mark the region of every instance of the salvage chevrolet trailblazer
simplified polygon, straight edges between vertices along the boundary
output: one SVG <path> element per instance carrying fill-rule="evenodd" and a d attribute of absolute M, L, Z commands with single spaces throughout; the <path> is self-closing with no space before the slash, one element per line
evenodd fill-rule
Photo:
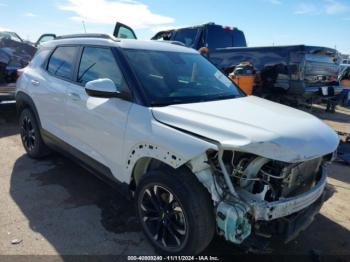
<path fill-rule="evenodd" d="M 88 34 L 67 36 L 42 44 L 33 59 L 18 80 L 16 94 L 17 107 L 20 114 L 20 133 L 24 147 L 30 157 L 39 158 L 48 154 L 52 149 L 63 152 L 103 177 L 119 183 L 121 189 L 127 188 L 135 200 L 139 220 L 146 236 L 160 254 L 197 254 L 205 249 L 215 234 L 221 235 L 229 242 L 246 245 L 282 236 L 287 241 L 296 237 L 298 233 L 309 225 L 322 204 L 326 180 L 326 167 L 338 145 L 338 135 L 320 120 L 306 113 L 269 101 L 242 93 L 228 78 L 195 50 L 181 46 L 174 42 L 145 41 L 120 39 L 105 35 Z"/>

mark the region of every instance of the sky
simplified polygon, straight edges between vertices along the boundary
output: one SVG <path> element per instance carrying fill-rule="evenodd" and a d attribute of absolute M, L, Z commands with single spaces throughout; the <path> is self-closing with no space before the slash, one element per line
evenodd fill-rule
<path fill-rule="evenodd" d="M 84 32 L 83 20 L 88 33 L 113 33 L 114 25 L 117 20 L 133 27 L 139 39 L 149 39 L 159 30 L 202 24 L 207 22 L 236 27 L 244 31 L 249 46 L 291 45 L 296 44 L 302 44 L 324 46 L 338 49 L 341 53 L 350 54 L 350 0 L 230 0 L 88 0 L 0 0 L 0 29 L 8 29 L 16 32 L 24 39 L 34 41 L 43 33 L 54 33 L 58 35 Z"/>

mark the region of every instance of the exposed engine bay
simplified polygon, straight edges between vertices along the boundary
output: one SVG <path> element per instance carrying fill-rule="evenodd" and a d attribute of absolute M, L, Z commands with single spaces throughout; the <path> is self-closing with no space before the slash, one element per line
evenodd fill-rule
<path fill-rule="evenodd" d="M 275 228 L 286 228 L 281 233 L 286 234 L 284 241 L 290 241 L 302 230 L 311 223 L 314 216 L 319 210 L 322 197 L 326 183 L 325 165 L 323 164 L 325 159 L 322 157 L 296 163 L 286 163 L 247 153 L 236 152 L 224 150 L 220 152 L 214 151 L 207 151 L 207 160 L 205 161 L 209 168 L 196 173 L 197 177 L 207 188 L 211 194 L 216 208 L 218 232 L 233 243 L 240 244 L 251 235 L 258 235 L 270 238 L 277 232 Z M 303 214 L 307 214 L 307 217 L 296 220 L 290 218 L 299 217 Z M 320 202 L 312 213 L 306 211 Z"/>
<path fill-rule="evenodd" d="M 281 198 L 289 197 L 297 195 L 307 191 L 317 182 L 317 175 L 320 169 L 322 161 L 322 158 L 315 159 L 300 163 L 290 164 L 272 160 L 262 157 L 244 153 L 234 153 L 231 151 L 225 151 L 223 155 L 223 159 L 226 168 L 229 172 L 231 180 L 235 187 L 248 192 L 255 200 L 264 200 L 270 202 L 279 200 Z M 208 160 L 211 167 L 219 173 L 220 167 L 216 156 Z M 221 186 L 224 186 L 218 174 L 217 179 Z"/>

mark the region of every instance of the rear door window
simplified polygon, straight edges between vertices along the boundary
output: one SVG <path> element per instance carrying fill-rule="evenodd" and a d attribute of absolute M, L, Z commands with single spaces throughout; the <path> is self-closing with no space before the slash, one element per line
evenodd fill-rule
<path fill-rule="evenodd" d="M 63 46 L 56 48 L 56 49 L 51 56 L 48 65 L 47 70 L 52 74 L 58 77 L 60 77 L 66 79 L 71 80 L 72 78 L 74 67 L 74 63 L 76 56 L 78 48 L 73 46 Z"/>
<path fill-rule="evenodd" d="M 198 31 L 198 29 L 189 28 L 185 28 L 185 29 L 178 30 L 175 35 L 174 40 L 177 41 L 184 43 L 187 47 L 193 47 L 193 46 L 195 42 Z"/>

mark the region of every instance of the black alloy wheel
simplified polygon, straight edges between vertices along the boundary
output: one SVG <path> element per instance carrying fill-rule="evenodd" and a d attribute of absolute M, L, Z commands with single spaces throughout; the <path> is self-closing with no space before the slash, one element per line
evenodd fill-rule
<path fill-rule="evenodd" d="M 40 159 L 41 158 L 47 156 L 50 152 L 49 148 L 47 147 L 42 139 L 39 127 L 37 120 L 32 112 L 29 108 L 24 108 L 21 112 L 19 119 L 20 133 L 22 142 L 25 149 L 28 155 L 32 158 Z"/>
<path fill-rule="evenodd" d="M 141 202 L 141 216 L 144 227 L 153 238 L 156 243 L 164 249 L 173 249 L 171 250 L 181 249 L 188 235 L 188 225 L 185 213 L 177 197 L 168 189 L 163 186 L 153 184 L 144 189 Z"/>
<path fill-rule="evenodd" d="M 23 144 L 24 145 L 26 150 L 30 152 L 33 151 L 34 148 L 36 144 L 36 140 L 35 131 L 33 124 L 31 120 L 28 116 L 25 116 L 22 120 L 20 129 L 21 137 Z"/>
<path fill-rule="evenodd" d="M 137 212 L 140 223 L 147 238 L 154 247 L 157 253 L 164 255 L 194 255 L 198 254 L 205 249 L 213 238 L 216 229 L 215 220 L 214 209 L 210 195 L 206 189 L 191 172 L 187 167 L 182 167 L 177 169 L 173 169 L 163 165 L 162 167 L 146 172 L 142 177 L 137 185 L 135 196 Z"/>

